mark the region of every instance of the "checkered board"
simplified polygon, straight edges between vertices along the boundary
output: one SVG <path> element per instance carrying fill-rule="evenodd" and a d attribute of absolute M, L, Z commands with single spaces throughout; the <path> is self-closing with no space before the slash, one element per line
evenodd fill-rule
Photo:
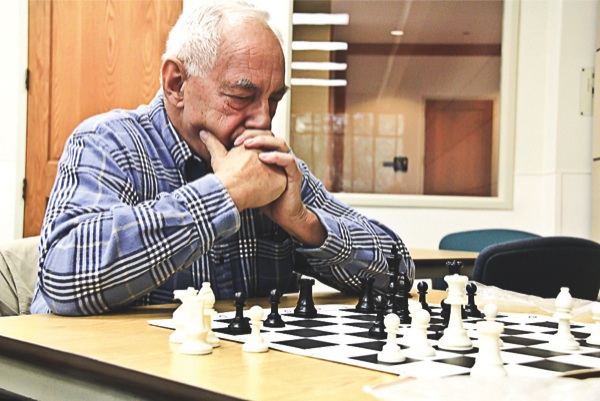
<path fill-rule="evenodd" d="M 377 355 L 387 340 L 372 339 L 367 332 L 375 319 L 375 314 L 359 313 L 350 305 L 317 305 L 318 315 L 314 318 L 301 318 L 293 315 L 293 308 L 281 308 L 279 312 L 287 326 L 280 328 L 261 328 L 262 336 L 272 349 L 400 375 L 401 374 L 421 378 L 430 378 L 469 374 L 478 352 L 476 322 L 482 319 L 469 318 L 463 321 L 464 326 L 473 342 L 473 349 L 466 351 L 448 351 L 437 348 L 437 340 L 444 334 L 440 306 L 430 306 L 432 310 L 428 337 L 436 350 L 436 356 L 412 358 L 403 337 L 410 331 L 410 325 L 401 325 L 396 341 L 407 357 L 404 362 L 396 364 L 377 362 Z M 571 331 L 582 347 L 577 351 L 557 351 L 548 343 L 557 329 L 557 322 L 551 317 L 536 315 L 509 313 L 499 313 L 496 320 L 504 324 L 504 331 L 501 336 L 502 341 L 501 356 L 509 375 L 528 376 L 558 376 L 568 372 L 590 369 L 600 369 L 600 346 L 587 345 L 584 340 L 590 335 L 593 324 L 571 323 Z M 249 335 L 235 335 L 226 328 L 236 312 L 214 314 L 213 319 L 213 330 L 220 338 L 243 343 Z M 150 324 L 173 329 L 172 320 L 154 320 Z"/>

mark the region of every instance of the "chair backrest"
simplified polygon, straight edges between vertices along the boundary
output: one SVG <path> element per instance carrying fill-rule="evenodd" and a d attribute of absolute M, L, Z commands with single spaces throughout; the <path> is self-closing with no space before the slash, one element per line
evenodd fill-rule
<path fill-rule="evenodd" d="M 487 247 L 477 256 L 473 270 L 473 280 L 487 285 L 491 285 L 504 289 L 545 298 L 555 298 L 559 293 L 561 287 L 568 287 L 572 296 L 576 298 L 591 300 L 597 300 L 600 287 L 600 244 L 587 239 L 568 237 L 540 237 L 506 242 Z"/>
<path fill-rule="evenodd" d="M 20 239 L 0 244 L 0 316 L 6 316 L 24 314 L 28 314 L 30 309 L 34 288 L 37 278 L 39 236 Z"/>
<path fill-rule="evenodd" d="M 510 241 L 528 238 L 539 238 L 539 235 L 519 230 L 503 229 L 482 229 L 478 230 L 465 231 L 448 234 L 442 238 L 439 244 L 439 249 L 470 251 L 478 252 L 490 245 Z"/>

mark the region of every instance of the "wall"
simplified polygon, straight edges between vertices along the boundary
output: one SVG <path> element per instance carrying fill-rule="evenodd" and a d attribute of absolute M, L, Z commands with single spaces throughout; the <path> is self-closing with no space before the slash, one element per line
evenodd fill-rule
<path fill-rule="evenodd" d="M 437 247 L 441 237 L 448 232 L 474 228 L 497 227 L 517 228 L 545 235 L 559 234 L 589 237 L 591 213 L 591 116 L 581 116 L 579 112 L 579 76 L 581 68 L 593 66 L 596 41 L 597 0 L 523 0 L 521 6 L 515 148 L 514 202 L 512 210 L 478 210 L 406 208 L 400 209 L 378 208 L 359 208 L 366 214 L 387 224 L 401 235 L 410 247 Z M 3 122 L 15 118 L 12 128 L 5 123 L 2 138 L 3 147 L 0 151 L 0 174 L 4 188 L 10 188 L 0 198 L 0 239 L 18 237 L 22 218 L 22 206 L 16 201 L 17 183 L 23 175 L 24 161 L 24 133 L 22 116 L 25 112 L 25 104 L 22 100 L 22 90 L 10 79 L 5 79 L 9 86 L 1 104 Z M 3 33 L 1 41 L 3 54 L 20 61 L 26 49 L 26 41 L 23 36 L 24 26 L 22 1 L 10 0 L 0 3 Z M 11 63 L 3 63 L 0 67 L 3 76 L 19 81 L 19 73 Z M 14 42 L 17 37 L 18 48 L 11 48 L 9 41 Z"/>
<path fill-rule="evenodd" d="M 25 83 L 27 64 L 27 1 L 15 0 L 8 0 L 0 3 L 0 24 L 2 31 L 0 38 L 0 52 L 4 61 L 0 65 L 0 75 L 3 79 L 4 92 L 0 100 L 0 118 L 2 122 L 2 130 L 0 130 L 0 183 L 2 190 L 0 197 L 0 242 L 22 237 L 23 212 L 22 185 L 25 169 L 25 150 L 27 94 L 25 88 Z"/>

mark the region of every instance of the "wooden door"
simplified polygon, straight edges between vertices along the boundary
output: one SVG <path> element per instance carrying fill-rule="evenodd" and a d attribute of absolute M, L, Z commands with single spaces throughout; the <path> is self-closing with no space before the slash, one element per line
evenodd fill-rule
<path fill-rule="evenodd" d="M 426 102 L 425 153 L 424 174 L 424 194 L 431 195 L 486 196 L 491 196 L 491 169 L 493 113 L 493 101 L 430 100 Z"/>
<path fill-rule="evenodd" d="M 24 236 L 39 235 L 47 202 L 54 180 L 58 162 L 66 140 L 76 126 L 87 117 L 116 108 L 134 108 L 151 100 L 159 88 L 159 71 L 167 35 L 182 10 L 182 0 L 121 0 L 115 1 L 93 0 L 29 0 L 29 84 L 27 130 L 25 211 L 24 218 Z"/>

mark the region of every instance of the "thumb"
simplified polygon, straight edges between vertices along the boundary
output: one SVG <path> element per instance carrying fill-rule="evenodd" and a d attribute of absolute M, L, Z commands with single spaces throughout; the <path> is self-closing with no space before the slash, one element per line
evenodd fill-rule
<path fill-rule="evenodd" d="M 226 156 L 227 152 L 226 148 L 223 145 L 214 135 L 209 132 L 205 130 L 201 130 L 199 133 L 200 138 L 204 144 L 211 157 L 211 163 L 214 167 L 214 163 L 219 161 L 222 157 Z"/>

